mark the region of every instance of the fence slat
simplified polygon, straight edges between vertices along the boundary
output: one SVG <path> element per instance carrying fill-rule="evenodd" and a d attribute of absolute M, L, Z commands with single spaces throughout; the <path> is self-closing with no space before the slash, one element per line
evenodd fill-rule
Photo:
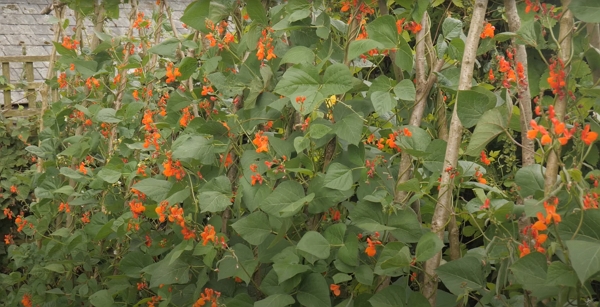
<path fill-rule="evenodd" d="M 28 61 L 24 63 L 24 68 L 26 80 L 27 80 L 28 84 L 33 82 L 34 80 L 34 75 L 33 62 L 29 61 Z M 29 108 L 37 108 L 36 101 L 36 90 L 34 89 L 29 88 L 27 91 L 27 95 L 28 105 Z"/>
<path fill-rule="evenodd" d="M 12 102 L 11 91 L 8 89 L 4 89 L 4 108 L 9 111 L 12 107 Z M 2 72 L 5 78 L 7 84 L 10 84 L 10 66 L 9 62 L 2 62 Z"/>

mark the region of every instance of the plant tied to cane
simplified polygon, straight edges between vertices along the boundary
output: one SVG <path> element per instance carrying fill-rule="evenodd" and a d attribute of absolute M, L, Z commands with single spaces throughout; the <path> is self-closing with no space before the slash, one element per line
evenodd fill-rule
<path fill-rule="evenodd" d="M 152 14 L 141 13 L 133 0 L 131 12 L 106 1 L 105 18 L 129 15 L 129 31 L 120 36 L 97 30 L 90 39 L 64 25 L 57 47 L 56 77 L 46 81 L 58 93 L 43 112 L 38 140 L 23 134 L 30 125 L 12 131 L 7 144 L 27 151 L 36 161 L 11 164 L 11 178 L 2 178 L 4 220 L 10 221 L 10 229 L 2 229 L 7 253 L 1 255 L 0 302 L 9 306 L 61 305 L 214 306 L 426 306 L 458 301 L 485 306 L 512 306 L 516 304 L 580 304 L 593 297 L 592 283 L 600 269 L 598 226 L 598 122 L 592 115 L 598 94 L 600 48 L 585 45 L 584 23 L 599 22 L 578 1 L 567 8 L 533 1 L 496 3 L 457 1 L 314 1 L 292 0 L 286 2 L 193 0 L 180 18 L 186 30 L 177 28 L 167 1 L 155 1 Z M 82 18 L 97 19 L 100 8 L 73 1 L 64 2 Z M 451 195 L 448 216 L 439 230 L 434 221 L 441 197 Z M 445 151 L 458 135 L 457 162 L 451 166 Z M 566 36 L 563 24 L 574 14 L 577 28 Z M 461 128 L 453 133 L 448 121 L 454 108 Z M 477 61 L 472 75 L 465 79 L 460 69 Z M 513 23 L 511 3 L 521 24 L 515 31 L 509 30 Z M 534 96 L 527 121 L 524 98 Z M 600 12 L 600 5 L 586 1 L 586 8 Z M 443 264 L 427 267 L 442 252 Z M 534 157 L 532 164 L 522 163 L 527 152 Z M 574 50 L 565 54 L 565 40 Z"/>

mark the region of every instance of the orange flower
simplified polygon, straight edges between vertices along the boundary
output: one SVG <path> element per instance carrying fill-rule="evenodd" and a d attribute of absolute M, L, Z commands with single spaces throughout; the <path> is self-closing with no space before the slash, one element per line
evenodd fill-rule
<path fill-rule="evenodd" d="M 201 235 L 203 242 L 203 246 L 204 246 L 210 241 L 212 241 L 214 243 L 216 242 L 216 238 L 215 237 L 216 233 L 214 228 L 212 225 L 208 225 L 206 226 L 205 226 L 204 230 L 201 234 Z"/>
<path fill-rule="evenodd" d="M 267 136 L 263 136 L 263 131 L 259 131 L 259 132 L 255 134 L 255 139 L 251 142 L 257 147 L 256 152 L 258 153 L 263 152 L 267 152 L 269 151 L 268 142 L 268 138 Z"/>
<path fill-rule="evenodd" d="M 495 81 L 495 77 L 493 73 L 493 69 L 491 67 L 488 74 L 488 77 L 490 81 L 490 82 L 494 82 Z"/>
<path fill-rule="evenodd" d="M 170 208 L 170 213 L 168 218 L 170 222 L 175 222 L 182 227 L 186 226 L 185 225 L 185 220 L 183 216 L 184 212 L 182 207 L 181 209 L 180 207 L 176 205 Z"/>
<path fill-rule="evenodd" d="M 139 93 L 137 89 L 133 91 L 132 95 L 133 97 L 136 101 L 139 100 Z"/>
<path fill-rule="evenodd" d="M 544 203 L 544 207 L 546 210 L 547 214 L 545 218 L 545 222 L 548 226 L 552 221 L 556 224 L 560 223 L 562 219 L 560 215 L 556 213 L 556 204 L 558 203 L 558 199 L 554 197 L 554 205 L 547 202 L 546 200 Z M 538 217 L 539 219 L 539 214 Z"/>
<path fill-rule="evenodd" d="M 210 47 L 212 47 L 216 46 L 216 40 L 213 34 L 214 33 L 209 33 L 205 35 L 205 39 L 209 42 Z"/>
<path fill-rule="evenodd" d="M 516 67 L 517 72 L 518 80 L 519 85 L 523 87 L 528 85 L 526 75 L 525 77 L 525 72 L 523 64 L 521 62 L 517 62 Z"/>
<path fill-rule="evenodd" d="M 376 255 L 376 250 L 375 246 L 378 245 L 382 244 L 381 243 L 379 240 L 375 240 L 373 241 L 369 238 L 367 238 L 367 242 L 368 246 L 365 250 L 365 253 L 370 257 L 372 257 Z"/>
<path fill-rule="evenodd" d="M 403 132 L 404 136 L 408 137 L 412 137 L 412 133 L 409 129 L 405 127 L 403 130 Z"/>
<path fill-rule="evenodd" d="M 83 213 L 81 220 L 83 224 L 91 223 L 90 222 L 90 218 L 89 220 L 90 213 L 88 212 L 84 212 L 86 213 Z"/>
<path fill-rule="evenodd" d="M 24 294 L 21 301 L 21 304 L 26 307 L 32 307 L 31 295 L 29 294 Z"/>
<path fill-rule="evenodd" d="M 9 245 L 14 243 L 13 236 L 10 234 L 8 234 L 4 236 L 4 241 L 6 245 Z"/>
<path fill-rule="evenodd" d="M 536 221 L 532 227 L 534 229 L 538 231 L 543 231 L 547 229 L 546 223 L 546 219 L 541 212 L 539 212 L 537 213 L 538 221 Z"/>
<path fill-rule="evenodd" d="M 203 91 L 202 89 L 201 95 L 205 96 L 210 94 L 214 93 L 214 88 L 213 90 L 212 86 L 203 86 Z"/>
<path fill-rule="evenodd" d="M 403 18 L 396 21 L 396 26 L 398 34 L 402 34 L 403 30 L 403 24 L 405 20 L 405 18 Z"/>
<path fill-rule="evenodd" d="M 96 78 L 92 77 L 89 77 L 86 81 L 86 87 L 90 90 L 94 87 L 98 88 L 100 87 L 100 83 L 99 82 Z"/>
<path fill-rule="evenodd" d="M 330 287 L 330 291 L 332 291 L 332 292 L 335 296 L 339 296 L 341 294 L 340 287 L 340 286 L 335 284 L 331 284 Z"/>
<path fill-rule="evenodd" d="M 235 37 L 232 33 L 228 32 L 225 35 L 224 39 L 223 37 L 223 42 L 226 44 L 228 44 L 235 41 Z"/>
<path fill-rule="evenodd" d="M 189 110 L 189 107 L 185 107 L 187 108 L 182 109 L 182 116 L 179 121 L 180 125 L 183 127 L 187 127 L 187 126 L 192 119 L 195 118 L 191 114 Z"/>
<path fill-rule="evenodd" d="M 209 288 L 205 288 L 204 293 L 201 293 L 201 297 L 193 304 L 193 307 L 199 307 L 204 306 L 207 302 L 211 302 L 211 307 L 217 307 L 218 305 L 218 299 L 220 296 L 220 292 L 214 291 L 215 290 Z"/>
<path fill-rule="evenodd" d="M 161 223 L 165 221 L 165 215 L 164 213 L 168 205 L 168 202 L 166 201 L 162 201 L 159 205 L 155 210 L 155 211 L 159 217 L 159 220 Z"/>
<path fill-rule="evenodd" d="M 167 64 L 166 71 L 166 76 L 167 78 L 165 82 L 168 83 L 170 83 L 176 81 L 176 78 L 182 75 L 181 74 L 179 71 L 179 68 L 174 68 L 173 70 L 173 62 L 172 64 L 171 62 Z"/>
<path fill-rule="evenodd" d="M 133 28 L 139 29 L 144 28 L 148 28 L 150 27 L 150 23 L 149 20 L 145 19 L 144 18 L 144 14 L 143 12 L 139 12 L 137 15 L 137 19 L 135 20 L 133 24 Z"/>
<path fill-rule="evenodd" d="M 588 124 L 586 124 L 583 131 L 582 132 L 581 137 L 585 144 L 589 146 L 590 145 L 597 139 L 598 135 L 598 133 L 591 131 L 590 130 L 590 125 Z"/>
<path fill-rule="evenodd" d="M 223 163 L 224 163 L 224 167 L 227 168 L 233 164 L 232 156 L 230 152 L 229 152 L 226 157 L 224 162 L 223 160 L 223 155 L 221 155 L 220 162 Z"/>
<path fill-rule="evenodd" d="M 14 194 L 18 192 L 17 186 L 15 185 L 11 185 L 10 190 L 10 192 Z"/>
<path fill-rule="evenodd" d="M 75 64 L 71 63 L 70 66 L 70 70 L 73 71 L 75 70 Z"/>
<path fill-rule="evenodd" d="M 482 150 L 480 154 L 481 158 L 481 162 L 485 164 L 487 166 L 488 164 L 489 166 L 491 162 L 488 158 L 485 152 L 485 151 Z"/>
<path fill-rule="evenodd" d="M 87 175 L 87 168 L 85 166 L 84 162 L 81 162 L 79 166 L 79 172 L 84 173 L 82 174 Z"/>
<path fill-rule="evenodd" d="M 342 6 L 340 10 L 341 12 L 345 12 L 350 10 L 351 9 L 351 5 L 350 1 L 345 1 L 341 2 Z"/>
<path fill-rule="evenodd" d="M 262 185 L 263 181 L 263 177 L 259 174 L 255 174 L 251 176 L 251 185 L 254 186 L 257 182 Z"/>
<path fill-rule="evenodd" d="M 188 227 L 183 227 L 181 231 L 181 232 L 183 235 L 184 240 L 188 240 L 193 239 L 196 237 L 194 231 L 187 228 Z"/>
<path fill-rule="evenodd" d="M 492 38 L 494 37 L 494 33 L 495 27 L 493 26 L 489 23 L 487 23 L 484 27 L 484 28 L 480 36 L 482 40 L 483 39 L 488 38 Z"/>
<path fill-rule="evenodd" d="M 544 134 L 541 139 L 541 144 L 543 145 L 547 145 L 552 143 L 552 139 L 549 134 Z"/>
<path fill-rule="evenodd" d="M 182 179 L 186 175 L 185 171 L 182 166 L 180 161 L 173 162 L 171 157 L 171 153 L 167 153 L 167 161 L 163 162 L 163 164 L 162 164 L 164 168 L 163 173 L 166 177 L 170 177 L 174 176 L 178 181 Z"/>
<path fill-rule="evenodd" d="M 129 203 L 130 208 L 133 214 L 133 217 L 137 219 L 145 210 L 146 209 L 143 205 L 141 201 L 134 199 L 133 201 L 132 199 Z"/>
<path fill-rule="evenodd" d="M 531 251 L 526 242 L 524 240 L 521 245 L 519 245 L 520 254 L 520 258 L 521 258 L 529 254 Z"/>
<path fill-rule="evenodd" d="M 59 206 L 58 212 L 65 211 L 66 213 L 70 213 L 71 212 L 70 207 L 68 203 L 65 203 L 61 202 Z"/>
<path fill-rule="evenodd" d="M 415 34 L 422 30 L 422 25 L 414 21 L 412 21 L 407 24 L 407 25 L 406 24 L 404 28 L 410 31 L 414 34 Z"/>
<path fill-rule="evenodd" d="M 13 213 L 11 209 L 7 208 L 6 207 L 3 211 L 4 215 L 10 220 L 14 219 L 13 218 Z"/>
<path fill-rule="evenodd" d="M 68 36 L 64 36 L 63 38 L 62 45 L 64 47 L 67 49 L 72 50 L 76 50 L 79 43 L 77 40 L 73 40 L 72 38 Z"/>
<path fill-rule="evenodd" d="M 565 77 L 566 79 L 566 74 L 564 70 L 564 62 L 560 59 L 551 59 L 549 68 L 550 72 L 547 81 L 549 85 L 552 90 L 553 94 L 558 95 L 559 99 L 560 98 L 564 97 L 565 93 L 564 88 L 566 85 Z"/>
<path fill-rule="evenodd" d="M 58 83 L 60 88 L 65 88 L 67 85 L 67 81 L 66 79 L 67 77 L 65 72 L 62 72 L 57 79 L 57 83 Z"/>

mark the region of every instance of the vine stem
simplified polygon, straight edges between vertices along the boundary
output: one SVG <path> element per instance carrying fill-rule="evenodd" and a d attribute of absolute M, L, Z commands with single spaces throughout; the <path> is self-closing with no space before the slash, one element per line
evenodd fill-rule
<path fill-rule="evenodd" d="M 476 54 L 488 2 L 487 0 L 475 0 L 472 17 L 466 42 L 463 56 L 459 81 L 458 90 L 470 90 L 473 74 Z M 445 227 L 450 216 L 453 211 L 452 198 L 454 185 L 450 172 L 443 171 L 442 176 L 438 201 L 435 208 L 430 230 L 443 240 L 444 236 Z M 443 170 L 450 168 L 455 169 L 458 161 L 459 149 L 462 139 L 463 127 L 457 113 L 457 106 L 459 102 L 457 94 L 457 101 L 454 106 L 449 130 L 448 143 L 445 155 Z M 437 287 L 438 283 L 436 271 L 440 264 L 441 260 L 441 251 L 425 263 L 425 276 L 423 290 L 424 295 L 432 306 L 436 306 Z"/>

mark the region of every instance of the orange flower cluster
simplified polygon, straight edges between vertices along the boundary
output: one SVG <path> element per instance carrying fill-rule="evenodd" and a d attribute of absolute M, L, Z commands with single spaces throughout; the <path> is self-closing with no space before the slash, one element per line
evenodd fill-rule
<path fill-rule="evenodd" d="M 13 218 L 13 213 L 11 209 L 10 208 L 6 208 L 3 210 L 3 214 L 10 220 L 14 219 Z"/>
<path fill-rule="evenodd" d="M 489 166 L 491 162 L 487 156 L 485 152 L 485 151 L 482 150 L 480 155 L 481 159 L 481 162 L 485 164 L 487 166 L 488 164 Z"/>
<path fill-rule="evenodd" d="M 341 212 L 338 210 L 333 208 L 329 208 L 329 215 L 331 216 L 331 220 L 335 222 L 340 220 L 341 216 Z M 327 219 L 327 215 L 325 215 L 323 217 L 325 221 Z"/>
<path fill-rule="evenodd" d="M 31 295 L 29 294 L 24 294 L 22 298 L 21 303 L 24 307 L 32 307 Z"/>
<path fill-rule="evenodd" d="M 203 293 L 201 293 L 201 297 L 193 304 L 193 307 L 200 307 L 205 306 L 206 303 L 211 303 L 210 307 L 218 307 L 218 299 L 221 295 L 220 292 L 214 291 L 215 290 L 209 288 L 205 288 Z"/>
<path fill-rule="evenodd" d="M 28 225 L 29 223 L 23 216 L 22 214 L 18 215 L 17 215 L 15 219 L 15 224 L 18 228 L 17 231 L 20 232 L 24 229 L 24 227 Z M 30 228 L 32 228 L 32 226 L 30 223 Z"/>
<path fill-rule="evenodd" d="M 155 304 L 159 303 L 162 299 L 162 297 L 160 296 L 152 296 L 151 301 L 148 301 L 147 304 L 148 307 L 155 307 Z"/>
<path fill-rule="evenodd" d="M 554 197 L 544 202 L 544 206 L 546 213 L 545 217 L 541 212 L 536 213 L 538 220 L 531 226 L 526 227 L 523 231 L 523 234 L 528 235 L 526 234 L 530 233 L 535 242 L 534 247 L 537 251 L 541 253 L 545 253 L 545 249 L 541 246 L 547 239 L 547 234 L 542 234 L 538 232 L 547 230 L 547 226 L 554 222 L 554 224 L 560 223 L 562 219 L 560 215 L 556 213 L 556 207 L 558 204 L 558 198 Z M 531 249 L 525 240 L 519 247 L 520 251 L 520 257 L 523 257 L 531 252 Z"/>
<path fill-rule="evenodd" d="M 371 238 L 368 238 L 366 239 L 368 247 L 365 249 L 365 253 L 370 257 L 374 257 L 376 254 L 376 245 L 380 245 L 382 244 L 379 240 L 375 239 L 376 240 L 371 240 Z M 376 233 L 376 237 L 378 237 L 378 233 Z"/>
<path fill-rule="evenodd" d="M 330 290 L 335 296 L 339 296 L 341 294 L 340 287 L 340 286 L 335 284 L 331 284 L 330 286 Z"/>
<path fill-rule="evenodd" d="M 486 23 L 482 32 L 480 36 L 481 39 L 489 38 L 493 38 L 494 37 L 494 33 L 495 27 L 490 24 L 491 23 Z"/>
<path fill-rule="evenodd" d="M 233 164 L 233 162 L 231 152 L 228 152 L 226 156 L 224 161 L 222 153 L 220 156 L 220 163 L 223 163 L 225 168 L 227 168 Z"/>
<path fill-rule="evenodd" d="M 14 243 L 13 236 L 9 234 L 8 234 L 4 236 L 4 243 L 7 245 L 13 244 Z"/>
<path fill-rule="evenodd" d="M 263 131 L 260 131 L 255 134 L 255 138 L 253 139 L 252 143 L 257 147 L 256 150 L 257 153 L 264 152 L 268 152 L 269 150 L 268 136 L 263 136 Z"/>
<path fill-rule="evenodd" d="M 159 205 L 155 210 L 159 217 L 159 221 L 162 223 L 167 219 L 167 215 L 165 214 L 165 210 L 168 214 L 168 218 L 169 222 L 173 222 L 182 227 L 181 233 L 183 234 L 184 240 L 188 240 L 193 239 L 196 237 L 194 230 L 188 229 L 185 224 L 184 213 L 183 209 L 177 205 L 167 208 L 169 204 L 167 201 L 162 201 Z"/>
<path fill-rule="evenodd" d="M 90 126 L 93 124 L 92 123 L 91 119 L 86 119 L 86 118 L 85 114 L 81 111 L 77 110 L 73 110 L 73 112 L 68 117 L 75 120 L 75 122 L 79 122 L 86 126 Z"/>
<path fill-rule="evenodd" d="M 598 209 L 598 207 L 600 196 L 599 194 L 594 192 L 595 193 L 587 193 L 583 198 L 583 202 L 584 210 L 591 209 Z"/>
<path fill-rule="evenodd" d="M 150 144 L 154 145 L 155 149 L 158 150 L 161 148 L 158 142 L 161 136 L 156 127 L 153 120 L 153 112 L 147 109 L 144 114 L 142 121 L 146 130 L 145 135 L 145 140 L 144 145 L 143 143 L 144 148 L 149 148 Z"/>
<path fill-rule="evenodd" d="M 159 221 L 162 223 L 163 222 L 165 222 L 166 218 L 165 212 L 169 203 L 167 202 L 169 201 L 162 201 L 159 205 L 155 210 L 155 211 L 159 217 Z"/>
<path fill-rule="evenodd" d="M 149 20 L 144 18 L 144 14 L 145 15 L 143 12 L 139 12 L 137 15 L 137 19 L 135 20 L 133 24 L 133 28 L 135 28 L 139 30 L 143 28 L 149 28 L 150 26 L 150 22 Z"/>
<path fill-rule="evenodd" d="M 406 22 L 405 23 L 405 18 L 403 18 L 396 21 L 396 26 L 398 34 L 400 34 L 405 30 L 411 31 L 414 35 L 422 30 L 422 25 L 414 21 Z"/>
<path fill-rule="evenodd" d="M 176 78 L 180 76 L 181 76 L 181 74 L 179 70 L 179 68 L 173 68 L 173 63 L 171 62 L 169 62 L 166 67 L 166 74 L 167 80 L 166 78 L 166 83 L 170 83 L 176 81 Z"/>
<path fill-rule="evenodd" d="M 371 134 L 368 138 L 366 142 L 367 144 L 377 144 L 377 146 L 379 150 L 383 150 L 386 146 L 386 144 L 388 148 L 393 149 L 398 152 L 401 150 L 397 145 L 395 142 L 397 136 L 402 135 L 407 137 L 411 137 L 412 135 L 411 131 L 407 128 L 405 128 L 401 131 L 396 131 L 390 134 L 388 134 L 388 138 L 386 139 L 382 137 L 375 143 L 375 135 Z"/>
<path fill-rule="evenodd" d="M 138 168 L 136 172 L 137 175 L 140 175 L 144 177 L 147 177 L 146 169 L 146 165 L 144 164 L 139 164 Z"/>
<path fill-rule="evenodd" d="M 503 78 L 502 85 L 506 88 L 510 88 L 510 82 L 517 82 L 517 76 L 514 69 L 512 67 L 511 63 L 504 58 L 504 56 L 497 56 L 498 62 L 498 70 L 503 74 Z M 489 78 L 492 82 L 495 78 L 492 70 L 489 71 Z M 509 50 L 507 53 L 510 59 L 512 60 L 512 54 Z M 520 82 L 527 82 L 522 78 L 523 80 Z M 524 75 L 524 72 L 521 73 Z M 521 66 L 522 69 L 522 63 Z M 522 84 L 524 83 L 519 83 Z"/>
<path fill-rule="evenodd" d="M 367 4 L 361 1 L 360 5 L 358 4 L 358 0 L 354 0 L 350 1 L 345 1 L 341 2 L 342 7 L 340 8 L 341 12 L 346 12 L 351 10 L 351 8 L 358 8 L 354 13 L 354 17 L 353 15 L 352 11 L 349 18 L 348 24 L 350 24 L 353 18 L 357 20 L 366 20 L 362 18 L 374 14 L 374 9 Z"/>
<path fill-rule="evenodd" d="M 269 32 L 273 32 L 272 28 L 266 28 L 262 30 L 262 35 L 258 42 L 257 47 L 257 51 L 256 55 L 259 61 L 261 61 L 266 58 L 267 61 L 278 57 L 274 53 L 273 38 L 269 36 Z"/>
<path fill-rule="evenodd" d="M 67 77 L 66 72 L 62 72 L 57 79 L 57 83 L 58 83 L 60 88 L 65 88 L 68 84 L 66 79 Z"/>
<path fill-rule="evenodd" d="M 187 126 L 189 123 L 194 117 L 190 112 L 189 107 L 184 107 L 186 108 L 182 109 L 182 116 L 179 121 L 180 126 L 184 127 L 188 127 Z"/>
<path fill-rule="evenodd" d="M 590 130 L 590 125 L 588 124 L 587 123 L 582 131 L 581 137 L 585 144 L 589 146 L 590 145 L 597 139 L 598 135 L 598 133 L 591 131 Z"/>
<path fill-rule="evenodd" d="M 82 174 L 87 175 L 87 168 L 85 167 L 85 163 L 83 162 L 81 162 L 78 169 Z"/>
<path fill-rule="evenodd" d="M 134 199 L 130 201 L 129 204 L 130 209 L 133 214 L 134 219 L 136 219 L 147 209 L 139 199 Z"/>
<path fill-rule="evenodd" d="M 10 192 L 14 194 L 18 192 L 17 186 L 15 185 L 11 185 L 10 190 Z"/>
<path fill-rule="evenodd" d="M 178 181 L 183 179 L 186 173 L 182 166 L 180 161 L 178 160 L 174 162 L 173 163 L 172 156 L 172 155 L 170 152 L 166 153 L 167 159 L 168 160 L 162 163 L 164 164 L 162 164 L 164 168 L 163 173 L 166 177 L 170 177 L 174 176 Z"/>
<path fill-rule="evenodd" d="M 534 3 L 530 0 L 525 0 L 526 5 L 525 12 L 526 13 L 528 13 L 532 11 L 537 12 L 539 11 L 541 6 L 540 5 L 539 0 L 535 0 L 535 3 Z"/>
<path fill-rule="evenodd" d="M 182 208 L 177 205 L 175 205 L 170 208 L 170 213 L 168 217 L 168 220 L 177 224 L 183 228 L 185 228 L 184 212 Z"/>
<path fill-rule="evenodd" d="M 213 94 L 214 93 L 214 89 L 210 85 L 208 86 L 203 86 L 203 88 L 201 94 L 201 95 L 206 96 L 210 94 Z"/>
<path fill-rule="evenodd" d="M 72 50 L 76 50 L 79 44 L 80 44 L 79 41 L 75 40 L 68 36 L 64 36 L 63 39 L 62 43 L 61 45 L 67 49 Z"/>
<path fill-rule="evenodd" d="M 549 107 L 548 116 L 552 124 L 553 128 L 552 130 L 554 137 L 558 138 L 559 143 L 564 146 L 573 135 L 575 132 L 576 126 L 570 129 L 566 129 L 566 124 L 558 120 L 555 115 L 554 106 L 550 105 Z M 551 134 L 544 126 L 537 124 L 536 120 L 531 120 L 530 124 L 532 129 L 527 131 L 527 137 L 530 139 L 536 139 L 538 135 L 538 132 L 542 134 L 540 141 L 542 145 L 547 145 L 552 143 L 553 139 Z"/>
<path fill-rule="evenodd" d="M 166 108 L 167 104 L 167 100 L 170 98 L 169 93 L 164 93 L 161 97 L 157 104 L 158 107 L 160 111 L 159 114 L 164 117 L 165 116 L 167 115 Z"/>
<path fill-rule="evenodd" d="M 147 247 L 151 247 L 152 243 L 152 238 L 148 235 L 146 235 L 145 238 L 145 244 Z"/>
<path fill-rule="evenodd" d="M 566 85 L 566 74 L 564 70 L 564 62 L 560 59 L 551 59 L 549 69 L 549 76 L 547 79 L 548 84 L 552 90 L 553 94 L 557 95 L 560 99 L 564 98 L 565 94 L 564 88 Z"/>
<path fill-rule="evenodd" d="M 69 213 L 71 212 L 70 207 L 71 206 L 67 203 L 65 203 L 61 202 L 59 206 L 58 211 L 60 212 L 64 211 L 65 213 Z"/>
<path fill-rule="evenodd" d="M 257 182 L 262 185 L 263 181 L 263 178 L 260 173 L 259 174 L 257 170 L 258 166 L 255 164 L 251 164 L 250 166 L 250 170 L 255 174 L 251 175 L 251 185 L 254 186 Z"/>
<path fill-rule="evenodd" d="M 212 241 L 214 244 L 216 241 L 216 233 L 214 228 L 212 225 L 209 225 L 205 226 L 204 230 L 201 234 L 201 236 L 203 241 L 202 243 L 204 247 L 209 241 Z"/>
<path fill-rule="evenodd" d="M 477 171 L 475 172 L 474 176 L 480 184 L 487 184 L 487 181 L 484 177 L 483 179 L 483 173 L 479 172 L 479 170 L 475 170 Z"/>
<path fill-rule="evenodd" d="M 89 216 L 90 218 L 90 212 L 87 212 L 83 213 L 81 220 L 83 224 L 91 223 L 90 222 Z"/>
<path fill-rule="evenodd" d="M 86 86 L 90 91 L 93 87 L 98 88 L 100 87 L 100 83 L 97 79 L 93 77 L 89 77 L 86 81 Z"/>

